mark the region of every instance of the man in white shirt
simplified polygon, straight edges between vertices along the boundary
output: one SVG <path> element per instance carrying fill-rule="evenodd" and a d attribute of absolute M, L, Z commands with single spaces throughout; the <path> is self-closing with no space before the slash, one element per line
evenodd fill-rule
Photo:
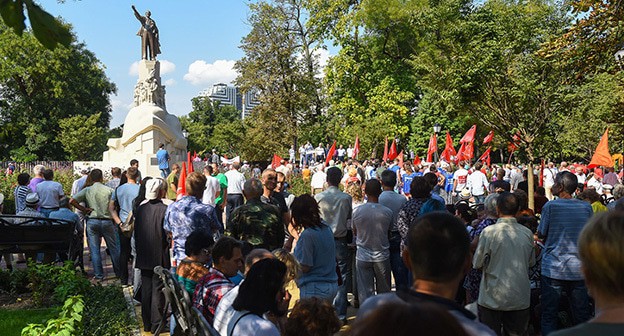
<path fill-rule="evenodd" d="M 350 144 L 346 151 L 347 155 L 347 158 L 353 158 L 354 149 L 353 149 Z"/>
<path fill-rule="evenodd" d="M 468 170 L 465 168 L 461 167 L 461 162 L 460 164 L 460 168 L 456 171 L 454 172 L 453 177 L 453 203 L 456 203 L 459 199 L 459 195 L 464 188 L 466 187 L 468 175 Z"/>
<path fill-rule="evenodd" d="M 318 165 L 317 168 L 316 172 L 312 175 L 311 182 L 311 194 L 314 195 L 323 191 L 324 186 L 326 179 L 326 174 L 325 174 L 323 165 Z"/>
<path fill-rule="evenodd" d="M 45 169 L 43 172 L 43 176 L 45 180 L 36 185 L 36 192 L 39 197 L 39 210 L 45 217 L 49 217 L 50 213 L 59 209 L 59 202 L 61 198 L 65 196 L 63 189 L 61 184 L 53 180 L 54 174 L 51 169 Z"/>
<path fill-rule="evenodd" d="M 481 172 L 482 164 L 481 162 L 477 162 L 474 167 L 474 172 L 468 176 L 467 181 L 467 185 L 469 189 L 470 187 L 471 194 L 477 204 L 483 204 L 485 200 L 487 188 L 489 187 L 489 183 L 485 174 Z"/>
<path fill-rule="evenodd" d="M 245 176 L 239 172 L 240 166 L 240 162 L 233 162 L 230 170 L 224 174 L 227 179 L 228 183 L 228 189 L 226 209 L 226 224 L 229 220 L 230 216 L 233 210 L 240 206 L 244 204 L 243 190 L 245 181 L 246 181 Z"/>
<path fill-rule="evenodd" d="M 546 196 L 549 200 L 553 200 L 552 187 L 554 184 L 554 179 L 556 175 L 558 172 L 556 168 L 554 167 L 554 163 L 550 161 L 543 171 L 543 184 L 545 189 L 546 195 Z"/>
<path fill-rule="evenodd" d="M 337 150 L 337 160 L 340 162 L 344 162 L 345 158 L 346 151 L 341 144 Z"/>
<path fill-rule="evenodd" d="M 212 176 L 213 172 L 213 167 L 210 165 L 206 165 L 203 170 L 203 174 L 207 177 L 206 184 L 206 188 L 203 193 L 202 203 L 211 205 L 215 208 L 215 199 L 219 196 L 220 192 L 220 184 L 218 179 Z"/>

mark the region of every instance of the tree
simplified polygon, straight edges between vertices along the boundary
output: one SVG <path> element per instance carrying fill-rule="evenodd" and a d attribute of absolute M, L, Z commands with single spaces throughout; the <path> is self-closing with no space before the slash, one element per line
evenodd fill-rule
<path fill-rule="evenodd" d="M 65 158 L 65 153 L 58 137 L 60 120 L 77 115 L 87 116 L 102 113 L 97 122 L 97 127 L 108 128 L 111 108 L 108 96 L 116 91 L 115 85 L 106 77 L 103 67 L 92 52 L 88 51 L 82 43 L 77 43 L 74 36 L 69 48 L 61 46 L 49 51 L 36 41 L 32 33 L 26 32 L 20 37 L 0 22 L 0 25 L 0 65 L 0 143 L 10 143 L 11 147 L 0 148 L 0 158 L 14 157 L 19 153 L 28 153 L 39 159 L 52 160 L 61 160 Z"/>
<path fill-rule="evenodd" d="M 100 160 L 102 153 L 106 148 L 107 134 L 106 130 L 102 127 L 98 126 L 98 122 L 101 116 L 101 112 L 90 116 L 77 115 L 59 120 L 60 131 L 58 137 L 64 149 L 68 154 L 67 159 L 74 161 Z"/>
<path fill-rule="evenodd" d="M 184 116 L 180 118 L 182 128 L 186 130 L 189 134 L 188 138 L 189 140 L 188 149 L 192 152 L 204 153 L 209 152 L 213 148 L 218 149 L 220 153 L 228 153 L 232 148 L 228 144 L 220 139 L 214 139 L 214 133 L 216 129 L 226 127 L 231 123 L 240 126 L 239 113 L 234 106 L 228 105 L 223 105 L 218 101 L 212 101 L 208 96 L 197 96 L 192 99 L 192 105 L 193 109 L 188 116 Z"/>
<path fill-rule="evenodd" d="M 49 49 L 55 49 L 59 44 L 66 47 L 70 46 L 74 39 L 70 31 L 69 27 L 45 11 L 32 0 L 0 0 L 0 15 L 5 24 L 12 29 L 16 34 L 21 36 L 23 32 L 26 28 L 24 10 L 28 13 L 29 21 L 31 25 L 33 34 L 42 45 Z"/>
<path fill-rule="evenodd" d="M 271 2 L 261 1 L 249 4 L 251 14 L 248 20 L 252 31 L 243 38 L 241 48 L 246 55 L 234 65 L 239 74 L 235 83 L 244 91 L 259 91 L 259 106 L 254 109 L 253 121 L 246 126 L 249 134 L 260 134 L 267 129 L 257 128 L 270 122 L 277 122 L 279 127 L 270 127 L 277 133 L 266 133 L 268 137 L 280 139 L 279 143 L 272 141 L 264 142 L 262 146 L 268 155 L 262 159 L 267 159 L 274 153 L 280 150 L 291 141 L 296 142 L 298 125 L 319 117 L 323 109 L 320 93 L 319 68 L 315 50 L 321 46 L 306 24 L 304 19 L 309 16 L 304 9 L 302 0 L 278 0 Z M 275 116 L 270 114 L 280 114 Z"/>

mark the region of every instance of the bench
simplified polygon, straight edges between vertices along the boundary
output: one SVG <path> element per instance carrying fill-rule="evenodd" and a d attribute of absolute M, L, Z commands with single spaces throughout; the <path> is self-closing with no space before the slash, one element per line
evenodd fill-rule
<path fill-rule="evenodd" d="M 0 253 L 57 253 L 61 255 L 69 255 L 71 260 L 76 261 L 74 258 L 81 254 L 80 245 L 80 236 L 77 231 L 76 224 L 67 220 L 11 215 L 0 215 Z"/>

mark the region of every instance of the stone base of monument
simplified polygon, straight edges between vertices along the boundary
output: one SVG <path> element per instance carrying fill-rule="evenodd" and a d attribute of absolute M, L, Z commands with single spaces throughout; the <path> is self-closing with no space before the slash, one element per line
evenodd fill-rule
<path fill-rule="evenodd" d="M 155 177 L 160 176 L 156 156 L 160 143 L 165 144 L 165 148 L 171 157 L 170 164 L 185 161 L 187 142 L 182 133 L 181 125 L 178 117 L 167 112 L 165 105 L 165 88 L 161 83 L 159 61 L 141 60 L 139 64 L 139 78 L 134 91 L 134 100 L 135 106 L 129 111 L 124 123 L 122 137 L 109 139 L 107 143 L 109 150 L 103 153 L 102 163 L 108 167 L 119 167 L 123 169 L 130 166 L 130 160 L 135 159 L 139 161 L 139 169 L 143 176 L 150 176 Z"/>

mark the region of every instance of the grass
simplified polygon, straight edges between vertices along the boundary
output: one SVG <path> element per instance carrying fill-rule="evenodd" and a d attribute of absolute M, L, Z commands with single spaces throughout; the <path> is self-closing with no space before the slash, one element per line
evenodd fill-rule
<path fill-rule="evenodd" d="M 0 309 L 0 326 L 1 334 L 7 336 L 20 336 L 22 329 L 31 323 L 41 323 L 45 324 L 48 319 L 56 318 L 59 313 L 59 307 L 53 307 L 51 308 L 29 309 L 10 310 L 4 309 Z"/>

